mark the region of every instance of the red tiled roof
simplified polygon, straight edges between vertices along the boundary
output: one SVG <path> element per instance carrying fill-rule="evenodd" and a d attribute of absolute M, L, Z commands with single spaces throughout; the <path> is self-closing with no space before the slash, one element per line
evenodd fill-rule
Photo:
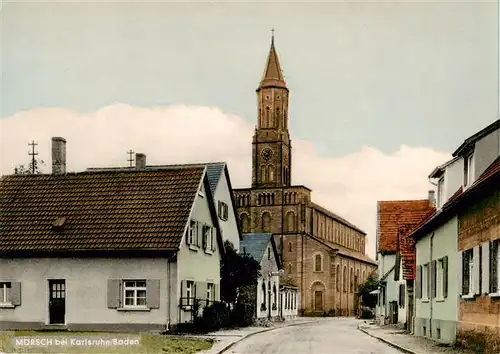
<path fill-rule="evenodd" d="M 415 262 L 416 258 L 415 244 L 414 240 L 408 237 L 411 230 L 433 211 L 436 209 L 427 199 L 422 200 L 402 201 L 382 201 L 378 202 L 378 253 L 395 253 L 399 251 L 403 257 L 403 279 L 414 279 L 415 275 Z"/>
<path fill-rule="evenodd" d="M 178 249 L 199 185 L 204 175 L 204 168 L 198 168 L 104 172 L 85 172 L 62 175 L 22 175 L 4 176 L 0 181 L 0 251 L 76 251 L 91 250 L 95 251 L 112 250 L 173 250 Z M 57 219 L 59 225 L 54 225 Z"/>

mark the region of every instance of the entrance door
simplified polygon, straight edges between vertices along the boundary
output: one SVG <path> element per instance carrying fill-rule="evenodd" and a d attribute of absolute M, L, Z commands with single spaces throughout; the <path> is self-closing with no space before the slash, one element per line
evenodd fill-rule
<path fill-rule="evenodd" d="M 324 309 L 322 309 L 323 297 L 323 292 L 321 291 L 315 291 L 314 296 L 314 308 L 316 312 L 320 312 Z"/>
<path fill-rule="evenodd" d="M 50 324 L 65 324 L 65 280 L 61 279 L 55 280 L 49 280 L 49 316 Z"/>

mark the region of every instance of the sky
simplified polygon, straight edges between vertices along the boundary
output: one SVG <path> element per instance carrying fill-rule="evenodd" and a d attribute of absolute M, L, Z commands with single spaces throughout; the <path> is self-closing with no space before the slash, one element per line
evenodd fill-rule
<path fill-rule="evenodd" d="M 446 161 L 462 141 L 498 118 L 498 2 L 417 2 L 413 1 L 304 3 L 290 2 L 201 3 L 133 2 L 4 2 L 0 11 L 1 19 L 0 174 L 11 174 L 16 165 L 29 163 L 27 142 L 37 140 L 39 157 L 45 161 L 44 172 L 50 172 L 50 137 L 63 136 L 68 140 L 68 170 L 80 171 L 88 167 L 126 165 L 128 149 L 147 154 L 149 163 L 160 164 L 209 161 L 228 161 L 233 187 L 247 187 L 251 180 L 251 141 L 256 121 L 256 89 L 261 78 L 270 43 L 271 28 L 275 28 L 275 42 L 290 92 L 290 122 L 293 151 L 292 183 L 310 186 L 315 201 L 349 220 L 368 233 L 367 254 L 375 256 L 376 201 L 383 200 L 426 198 L 430 186 L 427 176 L 434 167 Z"/>

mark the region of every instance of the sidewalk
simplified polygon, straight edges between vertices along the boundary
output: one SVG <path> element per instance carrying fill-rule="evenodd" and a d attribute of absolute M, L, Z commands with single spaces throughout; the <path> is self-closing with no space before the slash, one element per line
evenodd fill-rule
<path fill-rule="evenodd" d="M 202 351 L 197 354 L 220 354 L 225 352 L 238 342 L 253 335 L 264 332 L 290 326 L 294 326 L 304 324 L 315 322 L 315 319 L 311 319 L 297 318 L 298 319 L 281 322 L 274 322 L 271 327 L 247 327 L 235 329 L 223 330 L 209 333 L 205 335 L 198 335 L 194 336 L 190 335 L 189 337 L 214 339 L 214 344 L 210 350 Z"/>
<path fill-rule="evenodd" d="M 438 343 L 427 338 L 413 336 L 406 331 L 402 330 L 390 325 L 384 326 L 373 325 L 366 321 L 358 325 L 358 329 L 365 333 L 386 343 L 398 349 L 403 352 L 410 354 L 426 354 L 430 353 L 443 354 L 473 354 L 474 352 L 469 350 L 447 346 Z"/>

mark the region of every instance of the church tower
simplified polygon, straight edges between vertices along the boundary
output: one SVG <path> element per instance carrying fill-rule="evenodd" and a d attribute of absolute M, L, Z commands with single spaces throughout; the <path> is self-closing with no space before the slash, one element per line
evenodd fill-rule
<path fill-rule="evenodd" d="M 262 79 L 257 89 L 258 113 L 258 118 L 252 145 L 253 168 L 252 177 L 252 188 L 285 187 L 291 185 L 291 144 L 288 127 L 288 113 L 289 91 L 286 84 L 275 47 L 273 34 L 270 49 Z"/>

